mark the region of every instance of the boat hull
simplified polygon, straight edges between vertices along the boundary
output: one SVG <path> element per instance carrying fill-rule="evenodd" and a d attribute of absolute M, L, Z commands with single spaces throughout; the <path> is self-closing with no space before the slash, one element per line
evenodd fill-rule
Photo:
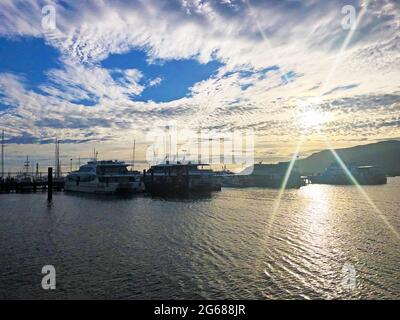
<path fill-rule="evenodd" d="M 139 182 L 125 183 L 109 183 L 108 185 L 100 183 L 81 183 L 77 185 L 73 183 L 65 183 L 64 190 L 66 191 L 87 193 L 104 194 L 130 193 L 138 193 L 144 191 L 144 187 L 143 183 L 138 181 Z"/>
<path fill-rule="evenodd" d="M 205 178 L 185 177 L 154 176 L 153 177 L 149 176 L 145 178 L 145 183 L 146 191 L 155 194 L 177 194 L 200 193 L 204 193 L 221 190 L 221 185 L 212 177 Z"/>
<path fill-rule="evenodd" d="M 341 185 L 352 185 L 355 183 L 351 179 L 346 176 L 334 176 L 333 177 L 327 176 L 314 176 L 308 178 L 314 184 L 318 184 Z M 387 183 L 387 179 L 386 176 L 363 176 L 353 175 L 353 176 L 358 185 L 382 185 Z"/>
<path fill-rule="evenodd" d="M 278 178 L 269 176 L 235 175 L 230 176 L 225 176 L 221 178 L 221 183 L 222 187 L 239 188 L 247 188 L 251 187 L 264 188 L 271 188 L 275 189 L 277 188 L 281 188 L 283 183 L 283 177 Z M 305 181 L 300 178 L 292 178 L 292 177 L 288 179 L 285 188 L 299 188 L 305 185 Z"/>

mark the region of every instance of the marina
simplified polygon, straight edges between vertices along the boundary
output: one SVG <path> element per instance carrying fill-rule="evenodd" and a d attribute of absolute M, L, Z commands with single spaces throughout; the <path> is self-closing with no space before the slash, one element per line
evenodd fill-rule
<path fill-rule="evenodd" d="M 106 1 L 30 0 L 20 1 L 0 0 L 0 300 L 140 300 L 127 303 L 135 316 L 144 314 L 144 319 L 213 318 L 254 319 L 271 311 L 272 304 L 281 316 L 295 309 L 269 300 L 400 300 L 400 0 L 317 1 L 313 0 L 156 0 Z M 103 304 L 90 310 L 114 315 L 121 310 Z M 40 316 L 58 314 L 45 307 L 40 304 Z M 32 308 L 16 308 L 12 302 L 10 312 L 24 310 L 32 316 Z M 345 311 L 331 304 L 337 313 Z"/>
<path fill-rule="evenodd" d="M 60 191 L 102 194 L 110 194 L 123 193 L 128 194 L 143 193 L 178 196 L 183 196 L 194 193 L 206 193 L 219 191 L 223 188 L 248 188 L 297 189 L 312 184 L 345 185 L 378 185 L 387 183 L 387 174 L 377 166 L 364 161 L 361 165 L 355 162 L 347 163 L 337 161 L 333 162 L 321 172 L 303 175 L 298 164 L 298 159 L 290 162 L 266 163 L 262 161 L 247 166 L 236 172 L 227 169 L 225 163 L 219 163 L 223 170 L 216 170 L 211 164 L 181 160 L 176 156 L 175 162 L 170 160 L 170 153 L 165 157 L 165 161 L 151 166 L 141 172 L 135 169 L 135 162 L 136 140 L 134 140 L 132 152 L 132 162 L 127 162 L 120 160 L 99 160 L 97 151 L 93 148 L 92 158 L 85 164 L 80 165 L 81 160 L 79 157 L 79 167 L 74 171 L 70 158 L 70 171 L 63 175 L 60 157 L 60 140 L 55 139 L 54 166 L 47 168 L 47 173 L 39 171 L 39 162 L 35 167 L 31 166 L 28 155 L 20 171 L 5 173 L 5 148 L 4 131 L 2 131 L 1 142 L 1 164 L 0 193 L 48 191 L 50 200 L 52 190 Z M 198 159 L 202 158 L 198 153 Z"/>
<path fill-rule="evenodd" d="M 0 193 L 19 192 L 32 192 L 50 190 L 104 194 L 147 192 L 151 194 L 180 195 L 218 191 L 222 188 L 249 188 L 253 187 L 279 189 L 284 183 L 286 189 L 297 189 L 312 184 L 349 185 L 378 185 L 387 183 L 387 177 L 377 168 L 373 166 L 359 166 L 352 164 L 348 166 L 348 173 L 338 164 L 333 163 L 321 174 L 302 176 L 295 165 L 289 173 L 289 162 L 274 164 L 256 164 L 245 169 L 238 173 L 234 173 L 227 170 L 217 171 L 213 170 L 209 164 L 180 163 L 182 162 L 160 164 L 152 166 L 142 172 L 126 168 L 135 166 L 118 160 L 98 160 L 94 159 L 81 166 L 78 170 L 69 172 L 64 178 L 60 172 L 60 168 L 56 168 L 53 176 L 53 168 L 49 167 L 47 174 L 38 171 L 38 166 L 35 173 L 29 171 L 29 161 L 27 156 L 23 171 L 11 173 L 0 179 Z"/>

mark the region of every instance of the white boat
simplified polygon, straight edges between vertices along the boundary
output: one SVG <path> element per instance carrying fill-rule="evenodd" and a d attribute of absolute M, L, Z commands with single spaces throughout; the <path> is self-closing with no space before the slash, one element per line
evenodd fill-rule
<path fill-rule="evenodd" d="M 130 171 L 126 168 L 130 166 L 121 161 L 113 160 L 105 160 L 100 161 L 94 160 L 95 161 L 90 161 L 86 164 L 81 166 L 78 171 L 74 171 L 67 175 L 64 188 L 66 191 L 70 191 L 90 193 L 129 193 L 144 192 L 144 185 L 140 173 L 137 171 Z"/>

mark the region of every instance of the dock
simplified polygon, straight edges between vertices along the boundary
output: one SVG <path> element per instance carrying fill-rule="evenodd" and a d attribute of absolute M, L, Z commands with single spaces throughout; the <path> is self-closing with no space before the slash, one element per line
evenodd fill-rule
<path fill-rule="evenodd" d="M 49 180 L 47 174 L 41 174 L 28 180 L 20 179 L 16 179 L 17 173 L 10 173 L 4 178 L 0 178 L 0 193 L 8 193 L 13 192 L 17 193 L 28 192 L 35 192 L 46 191 L 49 186 Z M 52 190 L 58 191 L 62 191 L 64 188 L 64 177 L 54 178 L 50 182 L 50 186 L 52 183 Z"/>

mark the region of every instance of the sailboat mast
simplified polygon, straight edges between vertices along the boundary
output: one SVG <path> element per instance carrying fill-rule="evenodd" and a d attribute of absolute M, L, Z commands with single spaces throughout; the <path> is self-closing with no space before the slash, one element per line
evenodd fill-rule
<path fill-rule="evenodd" d="M 135 159 L 135 138 L 134 140 L 133 146 L 132 157 L 132 163 L 131 170 L 134 171 Z"/>
<path fill-rule="evenodd" d="M 57 178 L 57 171 L 58 165 L 57 150 L 57 139 L 56 137 L 55 144 L 55 151 L 54 160 L 55 158 L 54 168 L 55 172 L 54 173 L 54 177 Z"/>
<path fill-rule="evenodd" d="M 4 130 L 2 130 L 2 134 L 1 141 L 2 141 L 1 148 L 1 178 L 4 178 Z"/>
<path fill-rule="evenodd" d="M 29 156 L 27 156 L 26 159 L 26 161 L 24 165 L 25 169 L 25 174 L 28 175 L 29 173 L 30 164 L 29 160 Z"/>

